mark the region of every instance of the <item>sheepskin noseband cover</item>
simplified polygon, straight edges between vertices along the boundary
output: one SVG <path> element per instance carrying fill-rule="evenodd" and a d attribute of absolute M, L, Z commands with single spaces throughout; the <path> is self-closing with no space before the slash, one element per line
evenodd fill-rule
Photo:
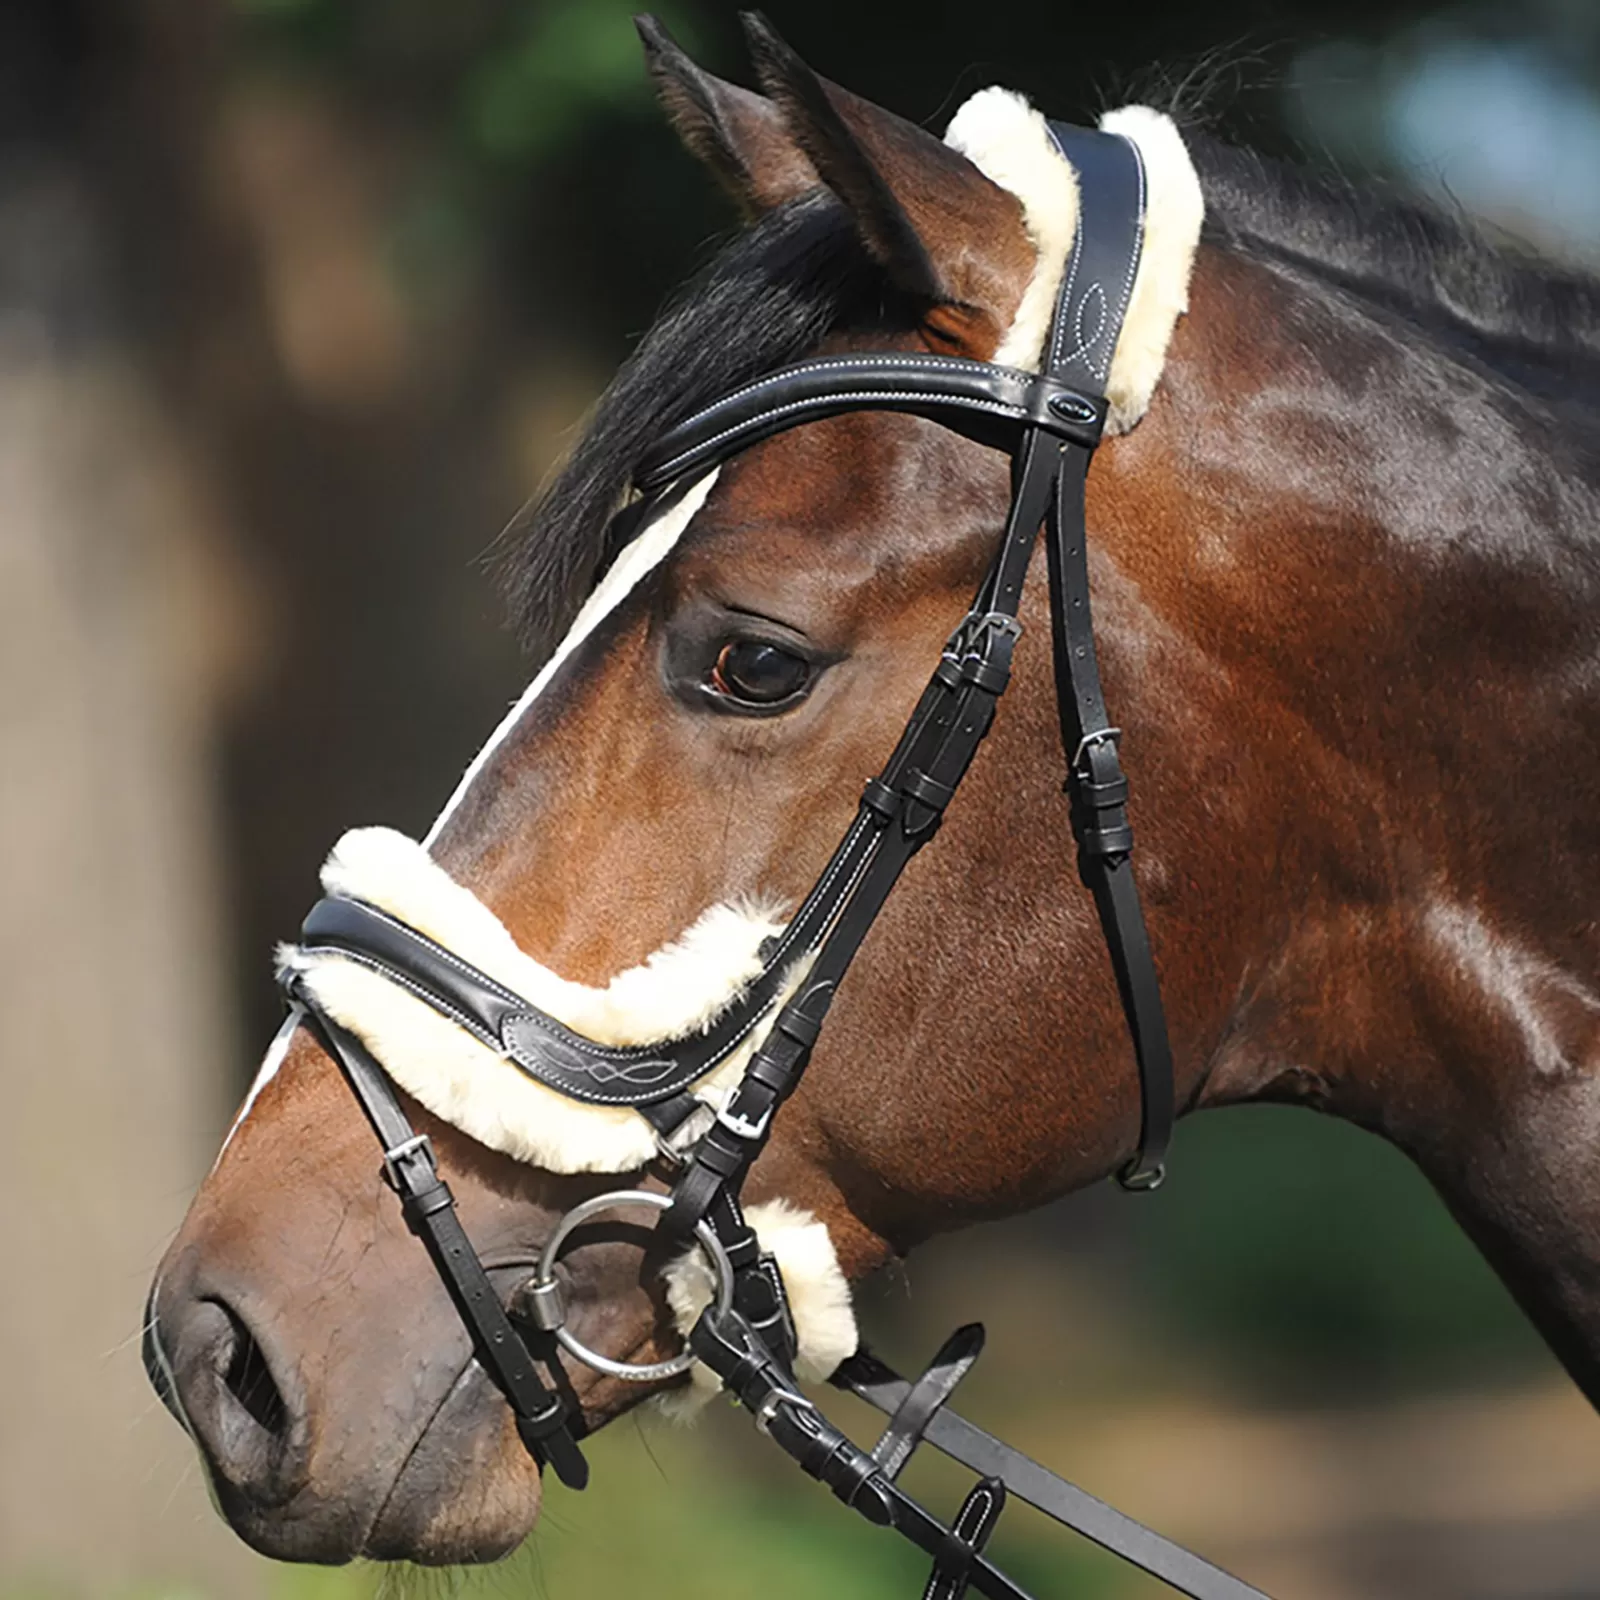
<path fill-rule="evenodd" d="M 600 1042 L 623 1045 L 667 1043 L 709 1026 L 761 970 L 761 945 L 784 925 L 759 908 L 713 905 L 679 938 L 600 988 L 570 982 L 527 956 L 491 909 L 446 874 L 418 843 L 387 828 L 351 830 L 338 842 L 321 875 L 327 892 L 357 898 L 386 911 L 459 955 L 568 1026 Z M 562 1097 L 399 986 L 349 959 L 285 947 L 279 963 L 301 975 L 327 1014 L 362 1038 L 396 1082 L 442 1119 L 489 1147 L 553 1172 L 630 1172 L 649 1162 L 655 1150 L 653 1129 L 631 1108 L 588 1105 Z M 857 1335 L 850 1295 L 825 1224 L 779 1200 L 750 1207 L 747 1217 L 784 1275 L 798 1336 L 797 1372 L 820 1381 L 856 1348 Z M 706 1268 L 692 1250 L 666 1267 L 669 1304 L 686 1332 L 709 1297 Z M 765 1032 L 764 1027 L 692 1091 L 711 1109 L 721 1105 Z M 677 1416 L 688 1416 L 720 1385 L 710 1372 L 697 1367 L 693 1384 L 662 1403 Z"/>
<path fill-rule="evenodd" d="M 690 1036 L 712 1024 L 761 971 L 761 944 L 784 926 L 762 908 L 714 905 L 677 939 L 599 988 L 564 979 L 523 952 L 501 920 L 479 898 L 453 880 L 418 843 L 386 827 L 350 831 L 338 842 L 322 871 L 324 889 L 374 905 L 437 942 L 568 1027 L 598 1043 L 622 1046 L 663 1044 Z M 281 950 L 280 963 L 300 976 L 330 1016 L 362 1039 L 396 1082 L 437 1116 L 494 1150 L 555 1173 L 635 1171 L 652 1159 L 656 1145 L 652 1126 L 631 1107 L 586 1104 L 562 1096 L 423 1001 L 375 971 L 333 953 Z M 732 1088 L 765 1030 L 758 1028 L 739 1050 L 693 1087 L 694 1094 L 714 1110 Z"/>

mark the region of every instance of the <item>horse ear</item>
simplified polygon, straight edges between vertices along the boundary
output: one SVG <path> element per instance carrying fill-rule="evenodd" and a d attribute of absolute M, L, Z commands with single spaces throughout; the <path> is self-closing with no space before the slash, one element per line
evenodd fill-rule
<path fill-rule="evenodd" d="M 777 108 L 763 96 L 713 76 L 693 62 L 656 17 L 646 14 L 633 19 L 644 46 L 647 65 L 670 121 L 689 151 L 703 161 L 748 215 L 759 214 L 819 187 L 818 173 L 789 132 Z"/>
<path fill-rule="evenodd" d="M 990 180 L 966 157 L 923 129 L 815 74 L 759 13 L 747 12 L 740 16 L 760 83 L 822 181 L 849 209 L 866 247 L 900 289 L 931 304 L 924 328 L 940 344 L 987 355 L 1007 327 L 1035 257 L 1017 198 Z"/>

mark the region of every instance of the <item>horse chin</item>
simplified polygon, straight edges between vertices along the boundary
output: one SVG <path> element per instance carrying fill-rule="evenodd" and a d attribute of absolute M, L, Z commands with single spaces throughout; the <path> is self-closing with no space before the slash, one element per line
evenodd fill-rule
<path fill-rule="evenodd" d="M 403 1560 L 430 1566 L 491 1562 L 511 1552 L 533 1528 L 542 1502 L 541 1474 L 520 1441 L 504 1401 L 475 1362 L 469 1365 L 403 1464 L 358 1553 L 377 1560 Z"/>

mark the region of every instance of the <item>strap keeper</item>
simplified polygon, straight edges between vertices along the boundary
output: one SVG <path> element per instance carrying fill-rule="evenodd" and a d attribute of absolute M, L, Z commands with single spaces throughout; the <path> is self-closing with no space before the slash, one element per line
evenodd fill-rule
<path fill-rule="evenodd" d="M 1126 805 L 1129 794 L 1129 786 L 1125 775 L 1105 782 L 1093 782 L 1081 775 L 1068 780 L 1065 786 L 1069 794 L 1086 806 L 1097 811 L 1109 810 Z"/>
<path fill-rule="evenodd" d="M 914 770 L 903 780 L 902 789 L 907 796 L 942 814 L 955 794 L 954 787 L 936 780 L 922 770 Z"/>
<path fill-rule="evenodd" d="M 899 792 L 875 776 L 868 780 L 863 789 L 861 803 L 887 822 L 893 820 L 900 808 Z"/>
<path fill-rule="evenodd" d="M 1134 841 L 1132 828 L 1128 823 L 1102 825 L 1096 819 L 1079 823 L 1075 830 L 1080 852 L 1084 857 L 1101 858 L 1126 856 L 1131 853 Z"/>
<path fill-rule="evenodd" d="M 1010 663 L 987 659 L 973 655 L 965 658 L 962 668 L 963 678 L 969 684 L 997 697 L 1004 692 L 1010 682 L 1011 670 Z"/>
<path fill-rule="evenodd" d="M 454 1204 L 453 1194 L 443 1180 L 435 1180 L 432 1186 L 418 1193 L 405 1194 L 401 1202 L 402 1214 L 412 1232 L 420 1232 L 423 1225 L 429 1217 L 452 1208 Z"/>

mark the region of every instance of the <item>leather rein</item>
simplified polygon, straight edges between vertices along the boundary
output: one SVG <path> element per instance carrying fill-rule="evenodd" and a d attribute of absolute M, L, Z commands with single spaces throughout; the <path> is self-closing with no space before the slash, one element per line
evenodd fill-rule
<path fill-rule="evenodd" d="M 1014 484 L 1007 523 L 991 565 L 880 774 L 867 783 L 853 824 L 740 1000 L 703 1034 L 658 1046 L 608 1047 L 586 1039 L 401 921 L 359 900 L 334 896 L 317 903 L 303 926 L 302 949 L 355 961 L 403 987 L 551 1088 L 582 1103 L 631 1106 L 650 1122 L 673 1174 L 670 1194 L 629 1190 L 598 1196 L 567 1214 L 545 1247 L 536 1278 L 517 1295 L 515 1326 L 460 1223 L 426 1136 L 415 1133 L 382 1066 L 358 1036 L 324 1012 L 300 976 L 285 974 L 287 992 L 341 1068 L 383 1146 L 383 1170 L 473 1337 L 478 1359 L 507 1397 L 526 1448 L 573 1488 L 587 1483 L 580 1413 L 564 1397 L 557 1347 L 605 1372 L 651 1382 L 704 1362 L 781 1448 L 869 1521 L 894 1528 L 934 1558 L 924 1600 L 956 1600 L 970 1586 L 998 1600 L 1029 1599 L 982 1551 L 1011 1493 L 1197 1600 L 1264 1600 L 1261 1593 L 1103 1504 L 945 1408 L 982 1345 L 981 1326 L 958 1329 L 917 1382 L 908 1383 L 862 1348 L 832 1378 L 891 1417 L 871 1451 L 853 1444 L 800 1391 L 791 1369 L 797 1342 L 780 1272 L 740 1210 L 742 1184 L 806 1067 L 840 981 L 907 862 L 934 834 L 993 719 L 1021 630 L 1017 614 L 1038 530 L 1045 529 L 1058 709 L 1080 876 L 1094 898 L 1133 1044 L 1143 1109 L 1138 1147 L 1118 1177 L 1131 1190 L 1158 1186 L 1175 1113 L 1173 1069 L 1160 992 L 1131 865 L 1128 789 L 1100 682 L 1091 621 L 1084 500 L 1085 475 L 1106 421 L 1105 385 L 1142 250 L 1146 185 L 1137 146 L 1119 136 L 1050 123 L 1051 134 L 1078 174 L 1081 214 L 1039 374 L 959 358 L 891 353 L 804 360 L 728 395 L 668 432 L 644 457 L 634 481 L 652 509 L 749 445 L 810 420 L 868 408 L 911 413 L 1011 454 Z M 654 1206 L 669 1236 L 706 1253 L 717 1289 L 678 1358 L 644 1367 L 619 1364 L 581 1345 L 567 1329 L 555 1259 L 569 1232 L 598 1211 L 622 1204 Z M 924 1440 L 970 1467 L 980 1479 L 948 1527 L 898 1487 L 900 1469 Z M 705 1131 L 679 1149 L 672 1142 L 702 1105 L 688 1090 L 771 1021 L 735 1088 Z"/>

